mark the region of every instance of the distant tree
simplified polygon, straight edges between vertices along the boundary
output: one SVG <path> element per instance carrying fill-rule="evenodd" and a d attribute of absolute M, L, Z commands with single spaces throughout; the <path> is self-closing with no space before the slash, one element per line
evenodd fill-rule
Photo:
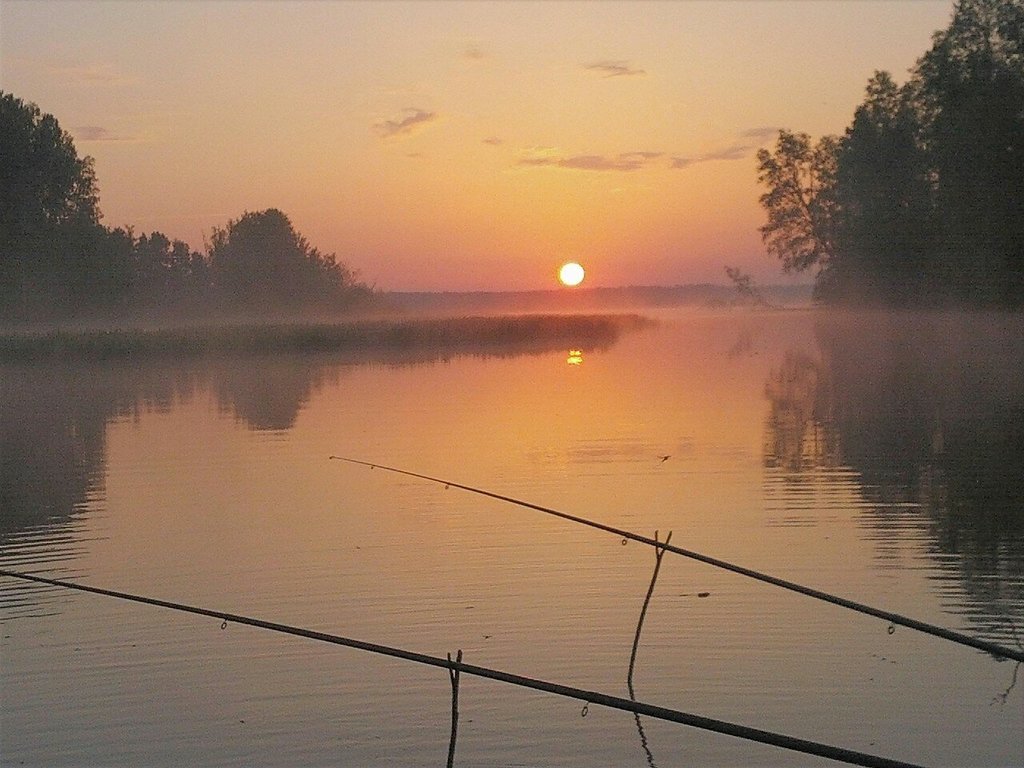
<path fill-rule="evenodd" d="M 826 286 L 834 262 L 837 215 L 837 205 L 835 195 L 838 139 L 831 136 L 824 137 L 813 147 L 809 135 L 782 130 L 779 134 L 774 152 L 762 149 L 757 153 L 759 181 L 769 189 L 759 198 L 768 215 L 768 221 L 760 230 L 769 253 L 780 259 L 785 272 L 800 272 L 813 267 L 818 271 L 818 287 Z"/>
<path fill-rule="evenodd" d="M 82 265 L 71 264 L 80 256 L 79 248 L 102 261 L 103 248 L 97 186 L 91 157 L 79 158 L 70 135 L 62 129 L 52 115 L 42 113 L 37 106 L 0 91 L 0 252 L 0 311 L 15 315 L 33 311 L 35 304 L 58 294 L 66 297 L 76 291 L 76 281 L 68 278 L 68 270 L 80 272 Z M 81 296 L 75 296 L 75 302 L 80 304 Z"/>
<path fill-rule="evenodd" d="M 770 303 L 766 300 L 759 289 L 755 286 L 751 275 L 743 272 L 737 267 L 725 266 L 725 271 L 737 292 L 739 302 L 746 304 L 755 306 L 770 307 Z"/>
<path fill-rule="evenodd" d="M 209 301 L 209 269 L 205 258 L 201 253 L 191 250 L 186 242 L 179 240 L 171 241 L 164 233 L 154 232 L 149 235 L 142 234 L 133 242 L 132 255 L 132 298 L 138 309 L 171 310 L 197 306 Z"/>
<path fill-rule="evenodd" d="M 208 250 L 208 258 L 214 284 L 220 293 L 230 304 L 243 309 L 298 310 L 305 308 L 338 308 L 350 294 L 360 289 L 352 271 L 338 262 L 333 254 L 323 254 L 311 245 L 295 230 L 287 216 L 276 208 L 257 212 L 246 212 L 241 218 L 229 222 L 226 228 L 213 230 Z"/>

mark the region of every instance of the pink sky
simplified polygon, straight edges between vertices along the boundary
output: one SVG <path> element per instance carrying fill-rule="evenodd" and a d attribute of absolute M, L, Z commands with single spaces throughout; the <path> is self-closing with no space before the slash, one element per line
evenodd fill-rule
<path fill-rule="evenodd" d="M 757 228 L 762 223 L 754 155 L 782 127 L 819 134 L 843 132 L 874 69 L 889 69 L 899 82 L 952 14 L 952 2 L 810 1 L 784 2 L 297 2 L 40 2 L 0 0 L 0 88 L 51 112 L 75 138 L 79 153 L 95 157 L 105 224 L 164 233 L 201 249 L 211 230 L 248 211 L 280 207 L 315 247 L 335 254 L 378 288 L 400 290 L 489 290 L 553 288 L 560 263 L 575 260 L 587 267 L 587 285 L 725 283 L 724 264 L 738 266 L 762 281 L 783 281 L 778 265 L 765 254 Z"/>

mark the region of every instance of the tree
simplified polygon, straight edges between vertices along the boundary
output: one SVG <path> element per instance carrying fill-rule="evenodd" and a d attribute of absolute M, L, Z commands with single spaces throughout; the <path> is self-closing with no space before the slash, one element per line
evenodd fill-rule
<path fill-rule="evenodd" d="M 66 293 L 65 270 L 76 255 L 74 247 L 99 236 L 98 191 L 91 157 L 79 158 L 70 135 L 62 129 L 52 115 L 42 113 L 37 107 L 0 90 L 0 204 L 0 308 L 8 314 L 22 314 L 40 298 L 46 298 L 55 291 Z"/>
<path fill-rule="evenodd" d="M 242 309 L 297 310 L 307 308 L 337 308 L 344 299 L 358 289 L 354 273 L 336 260 L 334 254 L 324 254 L 312 247 L 293 227 L 287 216 L 276 208 L 258 212 L 246 212 L 241 218 L 229 222 L 226 228 L 213 230 L 208 251 L 209 262 L 215 286 L 229 303 Z"/>
<path fill-rule="evenodd" d="M 919 59 L 908 82 L 900 88 L 888 73 L 877 71 L 869 82 L 865 98 L 841 141 L 825 136 L 813 150 L 807 135 L 781 131 L 775 153 L 759 152 L 759 180 L 769 188 L 760 199 L 768 214 L 768 223 L 760 229 L 770 253 L 780 259 L 786 272 L 817 266 L 816 296 L 830 301 L 853 300 L 887 303 L 944 303 L 953 299 L 972 304 L 1024 305 L 1024 0 L 959 0 L 949 27 L 935 34 L 932 48 Z"/>
<path fill-rule="evenodd" d="M 934 35 L 932 48 L 918 61 L 913 77 L 921 110 L 921 129 L 935 181 L 937 219 L 941 222 L 941 238 L 947 279 L 961 288 L 962 297 L 977 302 L 1021 303 L 1024 299 L 1024 3 L 1019 0 L 960 0 L 948 28 Z"/>
<path fill-rule="evenodd" d="M 769 252 L 780 259 L 786 272 L 799 272 L 815 267 L 818 271 L 818 286 L 827 286 L 835 257 L 835 238 L 837 207 L 835 196 L 836 166 L 838 140 L 831 136 L 824 137 L 813 147 L 807 134 L 782 130 L 779 134 L 774 153 L 762 148 L 757 155 L 760 182 L 769 188 L 759 199 L 768 214 L 768 222 L 759 229 Z"/>
<path fill-rule="evenodd" d="M 132 298 L 138 309 L 181 310 L 201 304 L 208 299 L 209 278 L 207 261 L 202 254 L 191 250 L 186 242 L 179 240 L 171 241 L 164 233 L 154 232 L 149 235 L 142 234 L 133 242 L 132 255 Z"/>
<path fill-rule="evenodd" d="M 890 301 L 924 292 L 930 267 L 927 261 L 933 249 L 930 178 L 926 155 L 920 140 L 919 120 L 910 87 L 898 87 L 888 72 L 876 72 L 867 85 L 865 101 L 857 108 L 853 121 L 839 144 L 836 179 L 836 201 L 840 210 L 837 243 L 844 282 L 843 295 L 869 301 Z"/>

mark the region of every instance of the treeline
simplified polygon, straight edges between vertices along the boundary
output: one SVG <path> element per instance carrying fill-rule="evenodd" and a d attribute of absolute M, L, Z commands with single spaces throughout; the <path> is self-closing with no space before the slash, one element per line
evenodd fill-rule
<path fill-rule="evenodd" d="M 759 151 L 759 179 L 768 189 L 760 198 L 769 220 L 760 230 L 769 252 L 781 260 L 785 271 L 816 271 L 815 297 L 829 303 L 1006 306 L 1024 306 L 1024 0 L 959 0 L 949 27 L 934 34 L 932 47 L 917 62 L 905 84 L 899 86 L 888 72 L 876 72 L 868 84 L 865 97 L 843 137 L 826 136 L 814 143 L 807 134 L 781 130 L 774 151 Z"/>
<path fill-rule="evenodd" d="M 159 232 L 136 235 L 131 228 L 108 228 L 101 224 L 98 189 L 92 158 L 78 156 L 71 136 L 60 127 L 56 119 L 33 105 L 0 90 L 0 319 L 24 321 L 78 318 L 131 317 L 205 318 L 216 314 L 278 316 L 341 311 L 368 300 L 373 292 L 332 254 L 323 254 L 301 237 L 285 214 L 275 209 L 246 213 L 213 232 L 202 253 Z"/>

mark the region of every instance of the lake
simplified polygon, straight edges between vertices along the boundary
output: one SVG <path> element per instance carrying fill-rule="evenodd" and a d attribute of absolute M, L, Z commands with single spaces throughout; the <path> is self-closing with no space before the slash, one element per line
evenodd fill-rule
<path fill-rule="evenodd" d="M 458 488 L 330 459 L 340 455 L 442 478 L 598 521 L 708 555 L 1019 650 L 1024 642 L 1024 320 L 1021 316 L 660 309 L 650 313 L 658 322 L 595 348 L 518 348 L 505 354 L 422 353 L 364 360 L 325 353 L 146 358 L 135 362 L 68 359 L 0 362 L 0 567 L 293 625 L 440 657 L 461 650 L 467 663 L 625 697 L 631 648 L 656 561 L 652 547 Z M 33 766 L 444 766 L 450 735 L 451 685 L 445 670 L 218 620 L 0 577 L 0 763 Z M 633 679 L 636 700 L 922 765 L 1006 766 L 1024 764 L 1024 679 L 1020 664 L 666 553 L 643 622 Z M 462 675 L 455 766 L 814 766 L 830 761 L 663 721 L 569 699 Z"/>

